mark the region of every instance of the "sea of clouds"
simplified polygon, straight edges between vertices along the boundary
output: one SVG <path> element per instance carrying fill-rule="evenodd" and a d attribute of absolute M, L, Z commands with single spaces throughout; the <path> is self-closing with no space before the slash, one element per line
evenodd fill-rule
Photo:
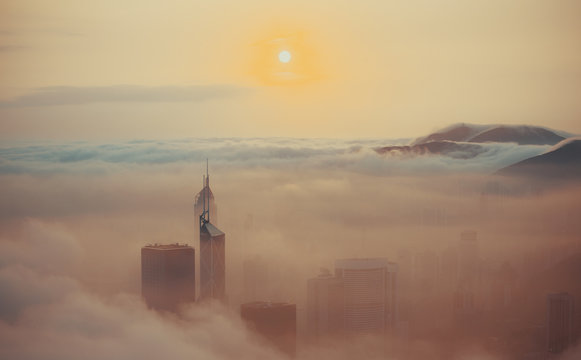
<path fill-rule="evenodd" d="M 47 142 L 3 143 L 0 150 L 0 359 L 196 359 L 282 359 L 286 358 L 247 330 L 238 315 L 237 308 L 194 306 L 185 308 L 180 316 L 157 313 L 146 308 L 139 295 L 140 274 L 139 249 L 146 243 L 188 242 L 196 247 L 192 201 L 200 187 L 207 157 L 218 206 L 218 225 L 227 233 L 228 249 L 227 287 L 231 299 L 242 298 L 242 261 L 257 254 L 271 259 L 280 272 L 272 274 L 273 299 L 303 303 L 306 279 L 317 275 L 319 267 L 332 267 L 334 259 L 349 256 L 386 256 L 392 259 L 400 246 L 428 247 L 455 240 L 463 227 L 477 227 L 481 236 L 495 246 L 532 240 L 531 234 L 541 237 L 554 230 L 533 226 L 551 209 L 563 208 L 562 214 L 573 214 L 579 209 L 570 192 L 542 200 L 525 198 L 502 200 L 502 222 L 487 222 L 489 213 L 481 201 L 482 178 L 498 168 L 546 151 L 548 147 L 510 144 L 484 144 L 485 151 L 470 160 L 437 155 L 409 156 L 379 155 L 374 149 L 384 146 L 407 144 L 409 140 L 370 139 L 358 140 L 270 138 L 231 138 L 84 142 Z M 353 343 L 346 347 L 302 348 L 297 356 L 302 359 L 349 359 L 365 353 L 364 344 Z M 423 359 L 449 351 L 437 343 L 413 343 L 409 359 Z M 495 359 L 495 355 L 477 347 L 459 343 L 455 359 Z M 551 227 L 573 229 L 558 211 Z M 434 225 L 432 213 L 438 215 Z"/>
<path fill-rule="evenodd" d="M 408 144 L 409 139 L 353 139 L 349 140 L 331 139 L 265 138 L 219 138 L 195 139 L 139 140 L 97 143 L 93 142 L 64 142 L 8 143 L 0 146 L 0 174 L 18 174 L 31 173 L 40 174 L 85 172 L 96 173 L 112 171 L 129 167 L 191 164 L 197 166 L 208 158 L 214 167 L 245 168 L 272 168 L 293 166 L 298 168 L 339 169 L 377 175 L 455 172 L 468 172 L 489 173 L 524 159 L 543 153 L 550 146 L 518 145 L 514 143 L 493 143 L 481 144 L 483 149 L 475 156 L 469 155 L 465 158 L 456 153 L 451 156 L 436 154 L 409 156 L 380 155 L 374 150 L 383 146 Z"/>

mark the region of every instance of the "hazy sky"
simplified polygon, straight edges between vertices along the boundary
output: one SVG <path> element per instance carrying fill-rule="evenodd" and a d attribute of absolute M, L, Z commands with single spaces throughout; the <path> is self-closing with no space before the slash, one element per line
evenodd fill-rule
<path fill-rule="evenodd" d="M 581 4 L 578 0 L 396 1 L 231 1 L 153 1 L 7 0 L 0 5 L 0 139 L 82 139 L 253 136 L 334 137 L 413 137 L 454 122 L 537 124 L 581 134 Z M 275 56 L 284 48 L 294 56 L 288 65 L 280 64 Z"/>

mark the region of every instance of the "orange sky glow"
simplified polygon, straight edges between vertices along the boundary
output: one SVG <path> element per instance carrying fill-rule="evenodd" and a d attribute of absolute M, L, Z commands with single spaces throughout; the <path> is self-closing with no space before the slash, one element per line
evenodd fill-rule
<path fill-rule="evenodd" d="M 0 87 L 0 128 L 3 139 L 61 139 L 253 136 L 326 137 L 413 137 L 455 122 L 541 125 L 581 133 L 579 97 L 581 93 L 581 47 L 578 42 L 580 5 L 576 2 L 486 1 L 468 3 L 457 0 L 412 4 L 401 1 L 319 1 L 275 2 L 221 0 L 205 3 L 182 1 L 127 2 L 123 7 L 110 0 L 97 2 L 25 0 L 3 2 L 0 8 L 0 65 L 3 71 Z M 293 55 L 290 63 L 279 62 L 276 55 L 285 48 Z"/>

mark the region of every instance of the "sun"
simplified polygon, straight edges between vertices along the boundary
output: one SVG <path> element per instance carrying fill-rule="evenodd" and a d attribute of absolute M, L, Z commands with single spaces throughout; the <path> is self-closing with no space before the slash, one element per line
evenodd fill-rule
<path fill-rule="evenodd" d="M 289 86 L 308 83 L 317 80 L 321 77 L 315 50 L 303 32 L 284 32 L 286 33 L 273 32 L 270 36 L 266 37 L 262 40 L 252 43 L 252 50 L 249 65 L 250 72 L 258 81 L 264 85 Z"/>
<path fill-rule="evenodd" d="M 279 52 L 278 57 L 279 61 L 283 63 L 289 63 L 292 57 L 290 52 L 286 50 L 282 50 L 284 51 Z"/>

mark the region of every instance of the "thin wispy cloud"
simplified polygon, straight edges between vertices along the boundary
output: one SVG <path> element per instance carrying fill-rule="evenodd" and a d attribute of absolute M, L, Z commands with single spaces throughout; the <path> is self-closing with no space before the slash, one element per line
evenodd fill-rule
<path fill-rule="evenodd" d="M 26 46 L 16 45 L 0 45 L 0 53 L 5 53 L 17 51 L 22 50 L 27 48 Z"/>
<path fill-rule="evenodd" d="M 111 86 L 77 87 L 71 86 L 55 86 L 38 88 L 29 93 L 10 100 L 0 101 L 0 107 L 28 107 L 74 105 L 79 105 L 95 103 L 148 103 L 171 102 L 198 102 L 216 98 L 221 98 L 240 95 L 248 91 L 248 89 L 231 85 L 208 85 L 186 86 L 156 86 L 152 87 L 135 85 L 115 85 Z"/>

